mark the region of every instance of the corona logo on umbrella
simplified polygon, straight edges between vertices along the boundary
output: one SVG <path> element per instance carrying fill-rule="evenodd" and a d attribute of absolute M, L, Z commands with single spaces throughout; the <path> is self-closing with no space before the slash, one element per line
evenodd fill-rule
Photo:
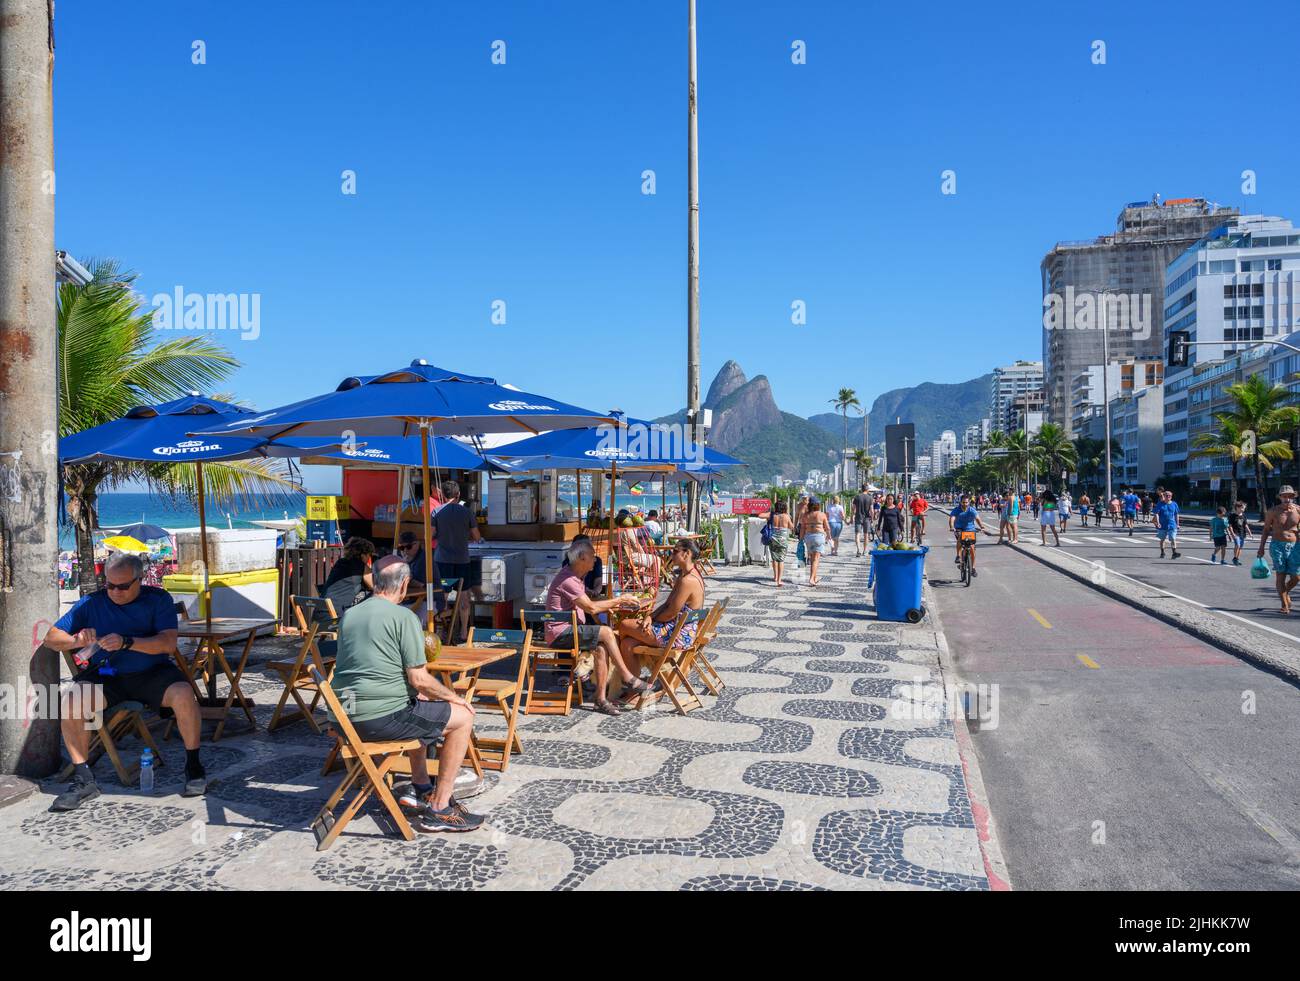
<path fill-rule="evenodd" d="M 491 403 L 487 406 L 494 410 L 506 412 L 531 411 L 559 411 L 555 406 L 539 404 L 531 404 L 523 401 L 513 400 L 505 400 Z"/>
<path fill-rule="evenodd" d="M 209 453 L 221 450 L 221 445 L 217 443 L 209 444 L 200 439 L 182 441 L 171 446 L 158 446 L 153 449 L 154 454 L 160 456 L 168 456 L 198 453 Z"/>

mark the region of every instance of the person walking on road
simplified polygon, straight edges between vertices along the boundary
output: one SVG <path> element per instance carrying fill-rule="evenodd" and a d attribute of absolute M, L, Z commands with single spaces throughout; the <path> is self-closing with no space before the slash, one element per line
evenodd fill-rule
<path fill-rule="evenodd" d="M 1078 502 L 1081 520 L 1081 527 L 1086 528 L 1088 524 L 1089 513 L 1091 505 L 1091 501 L 1085 490 Z"/>
<path fill-rule="evenodd" d="M 826 514 L 822 511 L 819 499 L 814 497 L 809 500 L 807 508 L 804 512 L 799 527 L 799 531 L 809 563 L 809 576 L 808 585 L 814 587 L 819 585 L 819 569 L 821 557 L 827 550 L 828 543 L 831 539 L 831 531 Z"/>
<path fill-rule="evenodd" d="M 1210 560 L 1211 564 L 1216 564 L 1227 565 L 1226 551 L 1228 538 L 1228 524 L 1226 508 L 1219 506 L 1210 523 L 1210 535 L 1213 547 L 1212 555 Z"/>
<path fill-rule="evenodd" d="M 1179 520 L 1179 506 L 1173 500 L 1173 493 L 1167 490 L 1163 492 L 1161 502 L 1156 505 L 1154 509 L 1157 527 L 1157 537 L 1160 547 L 1160 557 L 1165 558 L 1165 541 L 1169 542 L 1173 559 L 1179 558 L 1181 553 L 1177 549 L 1177 537 L 1180 525 Z"/>
<path fill-rule="evenodd" d="M 872 525 L 871 515 L 873 500 L 867 484 L 863 484 L 860 491 L 854 498 L 852 502 L 852 515 L 854 526 L 855 556 L 861 556 L 870 550 L 871 529 Z"/>
<path fill-rule="evenodd" d="M 830 496 L 826 511 L 826 516 L 829 523 L 832 543 L 831 555 L 838 555 L 838 548 L 846 517 L 844 509 L 835 496 Z"/>
<path fill-rule="evenodd" d="M 1039 519 L 1040 527 L 1041 545 L 1046 546 L 1046 531 L 1050 527 L 1054 536 L 1055 544 L 1058 548 L 1060 544 L 1059 533 L 1057 529 L 1058 507 L 1058 499 L 1050 487 L 1041 494 L 1041 509 Z"/>
<path fill-rule="evenodd" d="M 1153 502 L 1151 495 L 1144 491 L 1140 500 L 1140 506 L 1143 524 L 1148 524 L 1151 522 Z"/>
<path fill-rule="evenodd" d="M 1256 557 L 1263 558 L 1269 537 L 1273 538 L 1269 551 L 1275 575 L 1275 586 L 1279 597 L 1281 612 L 1288 615 L 1291 611 L 1291 592 L 1300 581 L 1300 549 L 1297 545 L 1298 530 L 1300 526 L 1300 508 L 1296 504 L 1296 492 L 1291 485 L 1283 485 L 1278 492 L 1279 503 L 1267 511 Z"/>
<path fill-rule="evenodd" d="M 1062 533 L 1068 531 L 1068 521 L 1071 517 L 1072 503 L 1072 498 L 1068 489 L 1063 489 L 1062 493 L 1059 500 L 1059 526 Z"/>
<path fill-rule="evenodd" d="M 877 537 L 884 540 L 886 547 L 891 547 L 902 538 L 903 527 L 903 516 L 902 509 L 897 506 L 894 495 L 890 494 L 885 497 L 884 503 L 880 510 L 877 527 Z"/>
<path fill-rule="evenodd" d="M 1017 539 L 1017 531 L 1019 512 L 1019 497 L 1008 490 L 1003 497 L 1001 509 L 999 513 L 999 544 L 1009 543 L 1015 543 Z"/>
<path fill-rule="evenodd" d="M 1139 497 L 1129 488 L 1124 491 L 1121 501 L 1123 516 L 1123 525 L 1128 531 L 1131 538 L 1133 534 L 1139 503 Z"/>
<path fill-rule="evenodd" d="M 1238 500 L 1232 513 L 1228 516 L 1229 534 L 1234 550 L 1232 564 L 1239 567 L 1242 563 L 1240 557 L 1244 543 L 1252 535 L 1246 512 L 1246 505 L 1244 501 Z"/>
<path fill-rule="evenodd" d="M 794 527 L 793 523 L 788 513 L 788 506 L 785 500 L 777 500 L 769 519 L 772 527 L 771 538 L 768 548 L 771 557 L 774 585 L 778 587 L 783 586 L 784 565 Z"/>

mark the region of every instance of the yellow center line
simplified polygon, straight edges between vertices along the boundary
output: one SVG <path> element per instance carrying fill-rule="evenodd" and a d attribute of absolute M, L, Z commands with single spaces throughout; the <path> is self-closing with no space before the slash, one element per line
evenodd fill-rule
<path fill-rule="evenodd" d="M 1027 611 L 1034 619 L 1038 621 L 1040 625 L 1047 629 L 1052 629 L 1052 625 L 1039 613 L 1034 608 L 1028 608 Z"/>
<path fill-rule="evenodd" d="M 1100 665 L 1095 662 L 1092 658 L 1085 654 L 1076 654 L 1076 657 L 1082 664 L 1091 669 L 1100 669 Z"/>

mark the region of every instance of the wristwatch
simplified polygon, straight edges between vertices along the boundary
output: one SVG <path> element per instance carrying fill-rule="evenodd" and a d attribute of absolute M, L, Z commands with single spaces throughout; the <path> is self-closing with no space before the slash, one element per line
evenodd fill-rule
<path fill-rule="evenodd" d="M 121 650 L 130 650 L 133 646 L 135 638 L 128 636 L 123 636 L 122 641 Z"/>

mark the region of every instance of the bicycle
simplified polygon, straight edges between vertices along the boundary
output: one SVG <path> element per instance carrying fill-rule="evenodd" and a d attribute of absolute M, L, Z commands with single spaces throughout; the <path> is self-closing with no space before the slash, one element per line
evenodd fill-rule
<path fill-rule="evenodd" d="M 957 532 L 958 561 L 960 576 L 965 587 L 970 587 L 974 570 L 973 552 L 978 534 L 975 530 Z"/>

